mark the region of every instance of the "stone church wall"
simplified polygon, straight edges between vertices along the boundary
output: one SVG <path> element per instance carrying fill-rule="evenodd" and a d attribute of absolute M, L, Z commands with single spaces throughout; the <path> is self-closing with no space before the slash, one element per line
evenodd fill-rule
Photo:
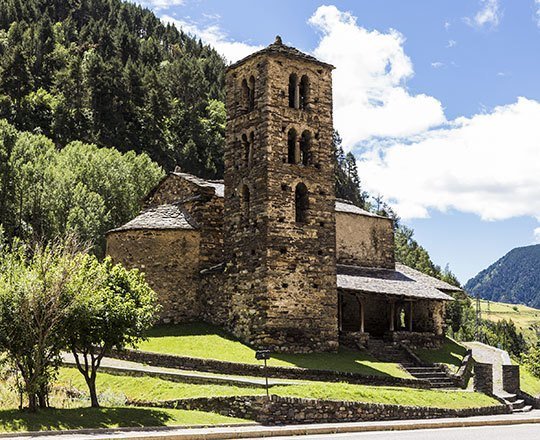
<path fill-rule="evenodd" d="M 380 218 L 340 212 L 336 212 L 336 221 L 337 260 L 339 264 L 355 265 L 365 267 L 376 267 L 393 269 L 395 267 L 394 246 L 394 234 L 391 220 Z"/>
<path fill-rule="evenodd" d="M 146 278 L 149 284 L 157 293 L 162 307 L 160 318 L 163 323 L 171 322 L 175 323 L 192 321 L 197 319 L 200 313 L 199 302 L 197 298 L 199 270 L 199 232 L 191 230 L 131 230 L 111 232 L 107 237 L 107 252 L 115 263 L 120 263 L 128 269 L 137 268 L 146 274 Z"/>

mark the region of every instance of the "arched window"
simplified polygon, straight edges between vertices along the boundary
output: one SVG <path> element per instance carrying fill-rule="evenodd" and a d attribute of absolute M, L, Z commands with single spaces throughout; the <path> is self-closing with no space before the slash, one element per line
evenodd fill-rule
<path fill-rule="evenodd" d="M 307 130 L 302 133 L 300 141 L 300 147 L 301 163 L 304 165 L 309 165 L 311 160 L 311 133 Z"/>
<path fill-rule="evenodd" d="M 245 220 L 249 219 L 250 209 L 250 191 L 248 186 L 244 184 L 242 187 L 241 192 L 241 199 L 242 209 L 244 217 Z"/>
<path fill-rule="evenodd" d="M 249 80 L 249 101 L 248 110 L 251 111 L 255 108 L 255 80 L 254 76 L 251 76 Z"/>
<path fill-rule="evenodd" d="M 297 163 L 297 156 L 298 158 L 297 151 L 297 134 L 295 129 L 291 128 L 288 132 L 288 141 L 287 139 L 288 151 L 287 162 L 291 164 L 293 164 Z"/>
<path fill-rule="evenodd" d="M 243 78 L 242 83 L 242 107 L 244 111 L 248 111 L 249 109 L 250 95 L 251 95 L 247 80 Z"/>
<path fill-rule="evenodd" d="M 299 107 L 295 108 L 307 109 L 309 101 L 309 94 L 310 90 L 309 79 L 307 75 L 303 75 L 300 81 L 299 90 Z"/>
<path fill-rule="evenodd" d="M 307 215 L 309 207 L 308 190 L 305 184 L 299 183 L 295 189 L 295 221 L 298 223 L 307 223 Z"/>
<path fill-rule="evenodd" d="M 299 87 L 297 75 L 293 73 L 289 77 L 289 107 L 292 108 L 299 108 L 299 91 L 298 89 Z"/>

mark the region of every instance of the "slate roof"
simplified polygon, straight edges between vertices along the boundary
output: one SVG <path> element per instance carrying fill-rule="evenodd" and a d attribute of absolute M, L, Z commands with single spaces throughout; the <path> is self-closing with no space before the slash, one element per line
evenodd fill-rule
<path fill-rule="evenodd" d="M 180 172 L 174 172 L 170 173 L 182 178 L 200 187 L 206 188 L 210 187 L 214 188 L 216 197 L 224 198 L 224 184 L 222 180 L 206 180 L 198 177 L 191 174 Z"/>
<path fill-rule="evenodd" d="M 454 299 L 439 289 L 441 285 L 439 281 L 431 277 L 421 274 L 417 271 L 401 264 L 397 264 L 395 270 L 379 268 L 369 268 L 354 266 L 341 265 L 337 264 L 337 284 L 338 288 L 352 291 L 379 294 L 382 294 L 412 298 L 450 301 Z"/>
<path fill-rule="evenodd" d="M 336 209 L 335 207 L 336 212 L 340 212 L 352 214 L 362 215 L 371 217 L 382 218 L 389 220 L 387 217 L 383 217 L 365 210 L 360 208 L 348 201 L 341 199 L 336 199 L 336 205 L 335 203 Z"/>
<path fill-rule="evenodd" d="M 293 47 L 285 45 L 282 42 L 281 37 L 277 36 L 275 42 L 264 48 L 230 65 L 229 68 L 234 68 L 259 55 L 266 54 L 273 54 L 282 55 L 289 58 L 299 58 L 325 66 L 334 69 L 334 67 L 330 64 L 323 62 L 312 56 L 302 52 Z"/>
<path fill-rule="evenodd" d="M 130 230 L 161 229 L 179 229 L 192 230 L 197 228 L 197 225 L 187 212 L 184 211 L 179 204 L 165 204 L 149 208 L 133 219 L 119 228 L 114 229 L 108 232 L 114 232 Z"/>

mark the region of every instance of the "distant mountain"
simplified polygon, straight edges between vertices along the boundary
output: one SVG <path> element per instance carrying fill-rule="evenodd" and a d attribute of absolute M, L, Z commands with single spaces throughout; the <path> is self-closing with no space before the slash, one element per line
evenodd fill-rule
<path fill-rule="evenodd" d="M 465 288 L 471 295 L 494 301 L 526 305 L 540 309 L 540 245 L 533 245 L 514 249 L 496 262 L 467 282 Z"/>

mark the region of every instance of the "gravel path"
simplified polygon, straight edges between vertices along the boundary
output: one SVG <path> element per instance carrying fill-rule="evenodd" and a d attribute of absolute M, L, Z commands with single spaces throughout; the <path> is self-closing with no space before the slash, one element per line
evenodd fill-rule
<path fill-rule="evenodd" d="M 103 358 L 101 365 L 103 371 L 108 370 L 111 372 L 126 373 L 136 375 L 143 375 L 166 378 L 168 376 L 181 382 L 201 382 L 245 386 L 255 386 L 259 387 L 265 385 L 265 379 L 252 377 L 226 375 L 159 367 L 152 366 L 140 363 L 112 358 Z M 294 385 L 300 383 L 286 380 L 268 378 L 269 386 L 282 385 Z M 63 353 L 62 357 L 64 365 L 75 365 L 75 359 L 71 353 Z"/>

